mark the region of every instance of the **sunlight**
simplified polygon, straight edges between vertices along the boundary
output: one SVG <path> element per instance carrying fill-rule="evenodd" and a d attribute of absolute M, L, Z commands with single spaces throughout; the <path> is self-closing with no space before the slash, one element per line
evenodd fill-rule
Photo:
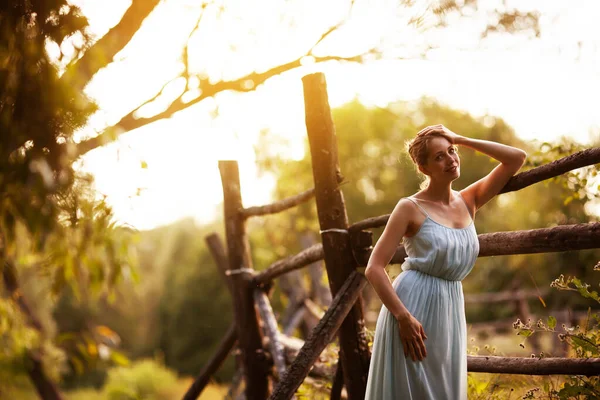
<path fill-rule="evenodd" d="M 274 183 L 266 177 L 258 179 L 254 151 L 260 132 L 267 131 L 274 143 L 280 137 L 289 145 L 280 154 L 294 161 L 303 157 L 306 137 L 301 76 L 318 71 L 326 72 L 330 105 L 334 108 L 355 98 L 366 104 L 383 107 L 396 100 L 413 100 L 428 96 L 477 116 L 493 115 L 503 118 L 525 139 L 544 137 L 550 139 L 564 133 L 586 142 L 590 126 L 600 126 L 600 119 L 593 102 L 567 101 L 558 99 L 581 98 L 588 92 L 600 92 L 600 78 L 591 65 L 598 65 L 599 54 L 587 54 L 591 59 L 585 64 L 573 62 L 550 49 L 517 37 L 509 40 L 519 45 L 508 58 L 504 42 L 480 51 L 465 53 L 458 60 L 452 53 L 434 52 L 430 60 L 380 60 L 361 64 L 313 64 L 308 59 L 303 67 L 271 79 L 254 92 L 240 94 L 225 92 L 178 113 L 170 119 L 156 122 L 122 136 L 114 143 L 84 156 L 82 168 L 95 176 L 97 189 L 106 196 L 119 218 L 141 229 L 151 228 L 188 216 L 204 221 L 212 220 L 222 197 L 217 162 L 221 159 L 236 159 L 240 164 L 242 186 L 250 189 L 244 192 L 244 204 L 252 205 L 270 202 L 270 191 Z M 154 95 L 182 68 L 179 52 L 195 24 L 199 9 L 195 2 L 183 1 L 161 2 L 128 47 L 117 56 L 118 61 L 98 73 L 85 91 L 100 104 L 100 110 L 79 134 L 80 138 L 93 136 Z M 193 36 L 189 46 L 203 46 L 204 54 L 190 52 L 190 68 L 214 79 L 233 78 L 247 72 L 248 66 L 266 66 L 287 60 L 304 50 L 313 25 L 254 18 L 264 11 L 243 2 L 234 2 L 227 17 L 206 16 L 206 23 L 225 32 L 253 32 L 249 37 L 241 37 L 234 55 L 226 37 Z M 383 2 L 377 7 L 368 7 L 359 2 L 364 12 L 356 12 L 338 35 L 346 40 L 331 40 L 322 46 L 337 46 L 341 52 L 367 46 L 369 38 L 382 33 L 410 35 L 415 31 L 398 32 L 388 14 L 397 12 L 395 2 Z M 75 1 L 90 18 L 91 30 L 100 36 L 116 23 L 129 4 L 127 0 L 110 0 L 110 6 L 89 0 Z M 345 15 L 340 2 L 332 2 L 317 17 L 308 5 L 293 10 L 298 20 L 325 26 L 331 21 L 325 15 Z M 163 110 L 184 89 L 181 81 L 168 84 L 162 97 L 136 112 L 136 117 L 151 116 Z M 463 43 L 470 34 L 449 29 L 445 40 Z M 579 24 L 589 27 L 588 18 L 574 19 L 575 11 L 563 24 Z M 288 24 L 293 35 L 271 36 L 283 24 Z M 296 3 L 272 9 L 273 15 L 285 12 Z M 193 81 L 188 101 L 200 94 Z M 371 32 L 352 28 L 363 24 L 373 27 Z M 178 22 L 164 29 L 165 18 Z M 245 63 L 229 62 L 244 57 Z"/>

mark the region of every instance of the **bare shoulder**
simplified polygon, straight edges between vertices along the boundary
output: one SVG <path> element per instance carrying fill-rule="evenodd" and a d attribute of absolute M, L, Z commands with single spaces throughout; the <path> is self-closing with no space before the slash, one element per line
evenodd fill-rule
<path fill-rule="evenodd" d="M 407 198 L 401 198 L 398 202 L 391 215 L 389 223 L 392 225 L 401 225 L 404 229 L 406 236 L 412 236 L 417 231 L 418 231 L 425 218 L 422 212 L 418 209 L 417 205 Z"/>
<path fill-rule="evenodd" d="M 410 217 L 416 214 L 417 207 L 412 201 L 407 198 L 401 198 L 396 205 L 394 209 L 392 214 L 402 214 L 406 219 L 406 217 Z"/>

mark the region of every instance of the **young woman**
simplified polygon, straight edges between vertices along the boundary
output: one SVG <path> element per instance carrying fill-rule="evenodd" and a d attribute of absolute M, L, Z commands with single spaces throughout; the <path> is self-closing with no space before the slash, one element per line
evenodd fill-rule
<path fill-rule="evenodd" d="M 422 129 L 409 144 L 409 153 L 413 161 L 428 180 L 426 187 L 412 196 L 400 200 L 394 209 L 382 235 L 374 247 L 365 274 L 383 303 L 377 322 L 367 385 L 367 400 L 416 400 L 439 399 L 458 400 L 467 398 L 467 344 L 464 302 L 461 280 L 465 278 L 472 268 L 479 252 L 479 244 L 473 221 L 476 211 L 493 198 L 522 166 L 527 154 L 520 149 L 488 141 L 472 139 L 459 135 L 439 124 Z M 488 155 L 501 162 L 488 175 L 459 192 L 452 190 L 452 182 L 460 176 L 460 161 L 456 146 L 465 146 Z M 402 238 L 408 256 L 402 266 L 403 271 L 392 284 L 385 270 Z"/>

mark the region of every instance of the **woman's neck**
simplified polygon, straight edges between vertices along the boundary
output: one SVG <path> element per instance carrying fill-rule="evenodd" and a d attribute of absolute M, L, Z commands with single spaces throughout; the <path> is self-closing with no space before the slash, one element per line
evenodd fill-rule
<path fill-rule="evenodd" d="M 430 182 L 428 186 L 421 192 L 424 196 L 426 200 L 435 202 L 439 202 L 447 205 L 450 204 L 453 197 L 451 183 L 437 184 Z"/>

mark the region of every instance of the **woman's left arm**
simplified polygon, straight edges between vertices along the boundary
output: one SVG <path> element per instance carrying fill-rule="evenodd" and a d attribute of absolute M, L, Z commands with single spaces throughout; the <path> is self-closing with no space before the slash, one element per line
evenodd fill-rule
<path fill-rule="evenodd" d="M 444 131 L 452 137 L 455 145 L 468 147 L 487 155 L 497 160 L 501 163 L 496 167 L 486 176 L 464 189 L 461 193 L 466 200 L 470 200 L 476 211 L 500 192 L 509 180 L 523 165 L 527 157 L 527 153 L 521 149 L 490 141 L 468 138 L 457 134 L 444 127 Z"/>

